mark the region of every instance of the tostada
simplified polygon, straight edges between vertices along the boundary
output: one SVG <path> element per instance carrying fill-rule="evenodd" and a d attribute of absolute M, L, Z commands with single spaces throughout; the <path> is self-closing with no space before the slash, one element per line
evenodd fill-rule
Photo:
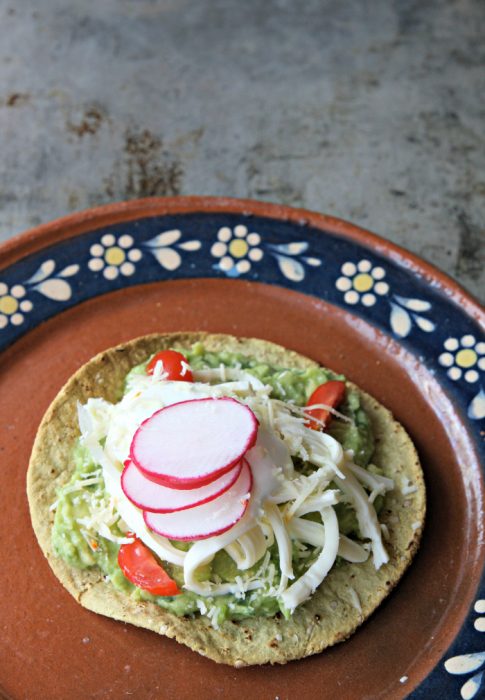
<path fill-rule="evenodd" d="M 285 662 L 314 654 L 348 637 L 373 612 L 400 579 L 418 548 L 425 518 L 425 486 L 418 456 L 410 437 L 384 406 L 340 375 L 288 349 L 263 340 L 199 333 L 147 335 L 101 353 L 79 369 L 61 390 L 43 418 L 36 437 L 28 470 L 27 489 L 34 532 L 56 577 L 85 608 L 169 636 L 217 662 L 238 666 Z"/>

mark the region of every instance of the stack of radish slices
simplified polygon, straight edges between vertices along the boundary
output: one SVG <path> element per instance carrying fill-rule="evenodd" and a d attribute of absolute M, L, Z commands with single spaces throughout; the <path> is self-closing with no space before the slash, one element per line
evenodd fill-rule
<path fill-rule="evenodd" d="M 141 424 L 132 440 L 129 458 L 126 462 L 121 478 L 122 490 L 132 503 L 142 510 L 145 522 L 151 530 L 172 540 L 191 541 L 208 538 L 225 532 L 241 519 L 245 512 L 251 495 L 252 477 L 250 467 L 244 456 L 255 443 L 258 429 L 258 422 L 253 412 L 245 405 L 231 398 L 206 398 L 186 401 L 170 405 L 156 412 Z"/>

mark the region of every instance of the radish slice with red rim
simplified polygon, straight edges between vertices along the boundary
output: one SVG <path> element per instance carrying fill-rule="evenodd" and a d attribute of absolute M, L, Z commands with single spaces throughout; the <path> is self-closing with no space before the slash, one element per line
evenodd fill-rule
<path fill-rule="evenodd" d="M 228 530 L 240 520 L 245 512 L 249 501 L 252 484 L 252 476 L 250 468 L 247 462 L 243 459 L 243 465 L 239 475 L 234 485 L 217 498 L 206 503 L 187 510 L 170 513 L 156 513 L 144 511 L 143 515 L 146 524 L 151 530 L 172 540 L 181 541 L 194 541 L 204 539 L 218 535 Z"/>
<path fill-rule="evenodd" d="M 121 486 L 125 495 L 134 505 L 143 510 L 161 513 L 168 513 L 192 508 L 210 501 L 220 496 L 234 484 L 240 473 L 242 466 L 242 462 L 240 462 L 228 472 L 208 484 L 198 488 L 184 490 L 168 488 L 149 479 L 140 471 L 132 461 L 127 460 L 121 476 Z"/>
<path fill-rule="evenodd" d="M 206 398 L 180 402 L 164 407 L 143 422 L 136 432 L 131 443 L 130 458 L 146 477 L 169 488 L 182 489 L 194 489 L 209 483 L 234 467 L 254 444 L 257 436 L 258 422 L 253 412 L 245 405 L 231 398 Z"/>

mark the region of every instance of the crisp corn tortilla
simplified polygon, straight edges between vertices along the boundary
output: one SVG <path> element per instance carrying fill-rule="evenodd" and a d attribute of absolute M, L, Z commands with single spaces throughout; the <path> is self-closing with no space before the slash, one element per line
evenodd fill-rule
<path fill-rule="evenodd" d="M 371 559 L 362 564 L 345 563 L 332 570 L 310 600 L 298 607 L 290 619 L 254 617 L 238 622 L 225 621 L 217 631 L 206 617 L 178 617 L 151 602 L 136 601 L 113 588 L 98 569 L 82 570 L 72 568 L 54 554 L 51 543 L 51 531 L 54 515 L 49 508 L 56 498 L 56 489 L 69 481 L 71 451 L 79 435 L 76 402 L 85 403 L 89 397 L 101 397 L 112 402 L 120 400 L 125 376 L 129 370 L 157 351 L 174 346 L 187 347 L 200 340 L 208 351 L 228 350 L 256 357 L 262 362 L 281 367 L 307 368 L 317 365 L 312 360 L 267 341 L 198 333 L 180 333 L 144 336 L 101 353 L 79 369 L 61 390 L 45 414 L 36 437 L 27 475 L 27 490 L 33 527 L 41 548 L 57 578 L 81 605 L 95 612 L 154 631 L 172 638 L 214 661 L 237 667 L 269 663 L 283 663 L 311 655 L 347 638 L 367 619 L 398 582 L 418 548 L 425 517 L 425 488 L 418 456 L 409 436 L 388 410 L 360 389 L 361 403 L 371 421 L 377 441 L 372 462 L 384 469 L 385 475 L 394 478 L 397 487 L 386 496 L 379 520 L 387 526 L 390 538 L 384 542 L 391 560 L 376 572 Z M 404 476 L 418 489 L 411 495 L 403 495 L 399 487 Z M 356 606 L 354 591 L 358 595 L 361 610 Z"/>

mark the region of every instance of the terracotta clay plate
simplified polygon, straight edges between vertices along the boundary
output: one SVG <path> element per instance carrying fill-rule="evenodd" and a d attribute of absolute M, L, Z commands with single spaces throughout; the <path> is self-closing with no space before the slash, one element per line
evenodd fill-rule
<path fill-rule="evenodd" d="M 0 394 L 2 481 L 0 492 L 1 598 L 0 684 L 6 697 L 64 699 L 103 697 L 228 699 L 235 698 L 381 698 L 478 697 L 485 658 L 485 622 L 483 478 L 478 461 L 483 445 L 485 343 L 479 326 L 485 320 L 479 306 L 451 280 L 408 253 L 350 224 L 309 212 L 247 201 L 193 198 L 148 200 L 114 205 L 71 216 L 12 239 L 0 249 Z M 422 546 L 411 568 L 393 594 L 351 639 L 317 656 L 281 667 L 234 669 L 218 665 L 165 638 L 94 614 L 79 606 L 55 579 L 42 555 L 31 528 L 25 492 L 25 476 L 34 433 L 46 408 L 68 376 L 98 351 L 147 332 L 201 330 L 264 338 L 284 345 L 342 372 L 389 407 L 412 435 L 422 458 L 428 493 L 428 517 Z"/>

